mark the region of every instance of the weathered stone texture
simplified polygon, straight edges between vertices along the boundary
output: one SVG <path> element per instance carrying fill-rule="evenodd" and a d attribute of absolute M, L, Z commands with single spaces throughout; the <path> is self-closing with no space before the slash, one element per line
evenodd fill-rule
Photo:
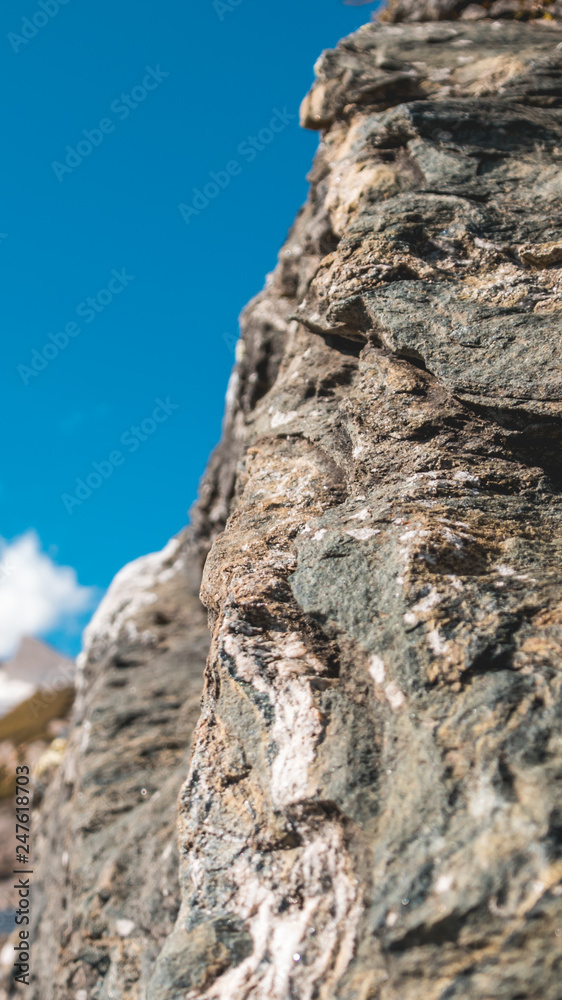
<path fill-rule="evenodd" d="M 88 630 L 81 660 L 81 681 L 74 727 L 62 764 L 46 790 L 40 810 L 32 815 L 32 842 L 34 865 L 32 980 L 24 995 L 37 1000 L 102 1000 L 143 998 L 153 963 L 176 919 L 179 903 L 175 835 L 177 790 L 186 771 L 190 738 L 198 716 L 202 674 L 208 647 L 207 620 L 198 599 L 198 562 L 186 537 L 172 540 L 162 553 L 144 558 L 125 568 L 116 578 Z"/>
<path fill-rule="evenodd" d="M 212 460 L 190 536 L 195 566 L 209 548 L 201 591 L 212 633 L 201 716 L 181 797 L 179 828 L 181 903 L 173 933 L 156 889 L 164 883 L 172 898 L 171 826 L 160 822 L 186 772 L 184 728 L 158 757 L 161 723 L 153 705 L 125 723 L 111 684 L 145 669 L 156 687 L 169 663 L 179 719 L 183 711 L 175 649 L 185 654 L 201 626 L 192 590 L 176 594 L 169 651 L 155 658 L 141 638 L 167 598 L 158 596 L 130 637 L 125 630 L 112 654 L 89 652 L 84 687 L 84 719 L 93 723 L 88 750 L 71 754 L 51 794 L 58 803 L 65 783 L 86 800 L 69 799 L 61 816 L 69 862 L 67 908 L 55 931 L 62 949 L 52 986 L 40 964 L 37 998 L 64 1000 L 83 982 L 89 996 L 175 1000 L 561 1000 L 562 930 L 562 677 L 562 378 L 559 355 L 562 296 L 562 31 L 555 20 L 489 22 L 464 18 L 448 24 L 370 24 L 319 59 L 316 84 L 303 105 L 304 125 L 323 130 L 308 202 L 297 218 L 266 288 L 244 311 L 239 359 L 230 389 L 224 441 Z M 104 866 L 118 863 L 107 842 L 108 829 L 116 846 L 123 837 L 147 888 L 127 886 Z M 92 829 L 87 818 L 100 788 L 127 799 L 119 827 L 98 812 Z M 154 795 L 156 774 L 167 791 L 161 807 L 137 799 L 140 782 Z M 116 938 L 114 918 L 135 920 L 132 937 Z M 133 725 L 136 738 L 115 752 L 114 733 Z M 131 753 L 130 783 L 123 773 L 124 752 Z M 45 829 L 56 820 L 53 806 L 42 815 Z"/>
<path fill-rule="evenodd" d="M 381 13 L 380 20 L 386 22 L 402 22 L 419 23 L 425 21 L 454 20 L 459 18 L 463 20 L 480 20 L 486 18 L 526 19 L 553 19 L 562 18 L 562 3 L 558 0 L 480 0 L 476 3 L 471 0 L 391 0 Z"/>
<path fill-rule="evenodd" d="M 324 130 L 308 203 L 289 236 L 268 288 L 245 315 L 254 354 L 256 330 L 283 333 L 283 351 L 277 375 L 244 407 L 246 442 L 226 531 L 216 539 L 205 567 L 202 596 L 211 614 L 213 634 L 204 705 L 180 816 L 183 900 L 177 927 L 158 962 L 149 997 L 399 1000 L 560 997 L 561 854 L 560 744 L 561 558 L 561 375 L 559 363 L 562 236 L 560 34 L 549 25 L 458 23 L 445 26 L 368 26 L 319 61 L 317 84 L 303 105 L 304 124 Z"/>

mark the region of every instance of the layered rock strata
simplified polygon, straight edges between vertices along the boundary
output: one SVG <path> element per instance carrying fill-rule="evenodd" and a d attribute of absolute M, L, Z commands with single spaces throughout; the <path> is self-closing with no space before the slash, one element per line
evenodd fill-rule
<path fill-rule="evenodd" d="M 189 533 L 166 551 L 145 588 L 137 569 L 90 630 L 76 737 L 40 812 L 45 909 L 37 931 L 34 996 L 47 1000 L 126 998 L 154 1000 L 560 1000 L 562 924 L 561 662 L 562 642 L 562 375 L 559 352 L 562 299 L 562 30 L 555 19 L 497 21 L 486 19 L 368 25 L 319 59 L 316 83 L 303 105 L 303 124 L 322 131 L 307 203 L 299 215 L 264 292 L 246 308 L 222 443 L 210 465 Z M 207 638 L 195 591 L 209 543 L 201 592 L 212 632 L 203 699 L 188 772 L 186 750 Z M 182 781 L 179 822 L 180 893 L 176 901 L 173 804 Z"/>

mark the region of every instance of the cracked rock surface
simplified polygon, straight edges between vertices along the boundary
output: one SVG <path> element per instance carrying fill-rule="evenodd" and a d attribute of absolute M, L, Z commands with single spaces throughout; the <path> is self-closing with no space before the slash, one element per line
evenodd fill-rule
<path fill-rule="evenodd" d="M 46 911 L 67 900 L 62 923 L 39 922 L 35 997 L 65 1000 L 83 988 L 95 1000 L 468 1000 L 560 1000 L 562 976 L 562 676 L 562 374 L 559 355 L 562 299 L 562 26 L 555 18 L 493 20 L 498 11 L 467 4 L 418 4 L 422 23 L 410 23 L 406 0 L 390 5 L 386 24 L 369 24 L 319 59 L 316 84 L 302 105 L 303 124 L 322 131 L 307 203 L 299 214 L 265 289 L 245 310 L 222 442 L 211 461 L 189 532 L 168 550 L 147 604 L 134 577 L 111 621 L 92 626 L 84 667 L 81 736 L 61 767 L 37 821 L 67 868 L 43 874 Z M 209 614 L 211 645 L 189 770 L 185 756 L 198 671 L 207 643 L 194 581 L 206 556 L 200 597 Z M 112 683 L 144 671 L 145 710 L 128 721 Z M 121 838 L 138 874 L 127 889 L 109 845 Z M 175 902 L 172 806 L 182 781 L 178 830 L 180 893 Z M 129 811 L 98 809 L 87 819 L 102 784 L 106 796 L 120 795 Z M 137 735 L 121 747 L 132 772 L 116 761 L 111 740 L 125 724 Z M 162 677 L 169 677 L 174 700 L 165 710 L 151 701 Z M 64 788 L 80 789 L 86 804 L 58 813 Z M 46 940 L 53 925 L 60 942 L 55 965 L 48 966 Z M 174 745 L 159 749 L 166 725 Z M 141 776 L 149 801 L 136 799 Z M 154 802 L 156 774 L 165 799 Z"/>

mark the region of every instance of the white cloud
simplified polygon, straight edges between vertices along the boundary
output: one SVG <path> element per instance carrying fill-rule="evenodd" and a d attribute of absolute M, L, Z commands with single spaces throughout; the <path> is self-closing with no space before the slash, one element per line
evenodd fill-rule
<path fill-rule="evenodd" d="M 41 550 L 40 540 L 34 531 L 29 531 L 10 542 L 0 539 L 0 660 L 13 656 L 23 635 L 35 636 L 47 632 L 91 607 L 95 600 L 95 589 L 80 586 L 74 569 L 56 565 L 48 555 Z"/>

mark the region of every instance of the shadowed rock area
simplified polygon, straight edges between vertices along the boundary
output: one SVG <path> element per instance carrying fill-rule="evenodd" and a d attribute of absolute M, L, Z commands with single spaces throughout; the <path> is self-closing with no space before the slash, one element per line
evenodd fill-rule
<path fill-rule="evenodd" d="M 316 84 L 302 105 L 303 125 L 322 132 L 307 202 L 297 218 L 266 288 L 245 310 L 221 445 L 211 460 L 189 530 L 162 553 L 123 571 L 88 631 L 74 735 L 34 819 L 41 862 L 32 953 L 34 1000 L 502 1000 L 560 1000 L 562 976 L 562 683 L 562 373 L 559 354 L 562 301 L 562 31 L 557 4 L 518 3 L 501 16 L 497 5 L 396 0 L 381 23 L 367 25 L 318 60 Z M 202 596 L 212 632 L 200 713 L 197 705 L 209 634 L 197 593 L 203 563 Z M 179 791 L 179 887 L 175 844 L 176 800 Z M 197 716 L 190 765 L 186 753 Z"/>

